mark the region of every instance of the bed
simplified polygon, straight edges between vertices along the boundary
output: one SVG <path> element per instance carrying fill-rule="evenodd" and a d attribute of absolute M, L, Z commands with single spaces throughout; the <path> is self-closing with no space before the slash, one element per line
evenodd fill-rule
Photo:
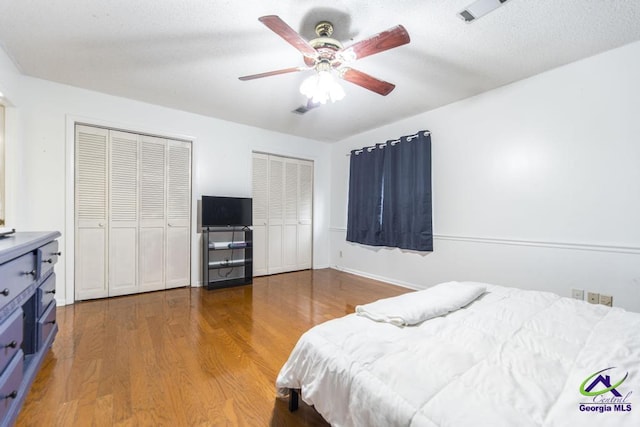
<path fill-rule="evenodd" d="M 290 396 L 290 409 L 295 409 L 297 396 L 317 410 L 333 426 L 584 426 L 593 425 L 640 426 L 640 314 L 562 297 L 548 292 L 531 291 L 473 282 L 451 282 L 438 285 L 441 290 L 453 286 L 482 287 L 482 292 L 458 307 L 446 307 L 446 314 L 431 311 L 429 320 L 409 322 L 408 326 L 390 316 L 352 314 L 320 324 L 303 334 L 278 375 L 276 387 L 280 396 Z M 417 305 L 429 298 L 430 289 L 399 296 L 405 306 L 410 298 Z"/>

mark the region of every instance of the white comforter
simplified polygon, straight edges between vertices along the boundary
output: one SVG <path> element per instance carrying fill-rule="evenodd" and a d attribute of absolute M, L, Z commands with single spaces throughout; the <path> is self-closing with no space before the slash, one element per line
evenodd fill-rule
<path fill-rule="evenodd" d="M 407 293 L 394 297 L 386 298 L 364 305 L 359 305 L 355 307 L 356 314 L 363 316 L 375 321 L 386 322 L 399 326 L 411 326 L 433 318 L 441 316 L 465 306 L 476 299 L 486 291 L 486 285 L 472 282 L 446 282 L 423 290 Z"/>
<path fill-rule="evenodd" d="M 286 394 L 288 388 L 300 388 L 303 401 L 314 406 L 325 419 L 335 426 L 518 426 L 640 426 L 640 314 L 560 297 L 554 294 L 487 285 L 487 292 L 465 308 L 411 327 L 400 327 L 354 315 L 326 322 L 310 330 L 302 336 L 278 376 L 276 385 L 280 394 Z M 623 397 L 616 397 L 612 391 L 596 396 L 583 396 L 579 388 L 591 374 L 614 366 L 600 375 L 610 375 L 610 384 L 615 384 L 628 373 L 627 379 L 614 389 Z M 607 387 L 601 381 L 591 391 L 600 391 Z M 619 406 L 603 404 L 618 399 Z M 582 389 L 587 389 L 594 376 Z"/>

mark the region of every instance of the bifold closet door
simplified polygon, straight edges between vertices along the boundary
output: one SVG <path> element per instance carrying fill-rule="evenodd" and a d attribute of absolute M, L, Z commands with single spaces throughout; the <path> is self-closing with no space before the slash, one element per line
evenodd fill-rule
<path fill-rule="evenodd" d="M 75 299 L 87 299 L 104 297 L 108 296 L 107 275 L 107 228 L 108 216 L 107 209 L 108 181 L 107 177 L 108 159 L 107 155 L 109 130 L 83 126 L 76 126 L 75 139 L 75 222 L 76 226 L 75 235 Z"/>
<path fill-rule="evenodd" d="M 191 144 L 186 142 L 169 140 L 167 144 L 167 217 L 166 240 L 166 288 L 180 287 L 190 282 L 190 258 L 191 240 L 190 236 L 191 188 Z"/>
<path fill-rule="evenodd" d="M 139 146 L 137 134 L 114 131 L 110 131 L 109 148 L 109 204 L 108 286 L 108 296 L 115 296 L 129 294 L 138 292 L 138 204 L 139 191 L 138 186 L 139 160 Z"/>
<path fill-rule="evenodd" d="M 298 222 L 297 231 L 297 269 L 308 269 L 312 267 L 313 225 L 313 162 L 300 160 L 299 162 L 298 177 L 298 201 L 297 218 Z"/>
<path fill-rule="evenodd" d="M 285 159 L 284 164 L 284 200 L 282 237 L 283 241 L 282 249 L 283 253 L 283 267 L 284 271 L 293 271 L 298 269 L 298 185 L 299 178 L 298 167 L 298 161 L 294 159 Z"/>
<path fill-rule="evenodd" d="M 284 210 L 283 247 L 284 271 L 291 271 L 311 268 L 312 242 L 312 202 L 313 180 L 313 162 L 293 159 L 287 159 L 285 163 Z"/>
<path fill-rule="evenodd" d="M 139 278 L 141 291 L 150 291 L 164 289 L 165 263 L 166 185 L 165 167 L 166 159 L 166 140 L 160 138 L 148 136 L 141 136 L 140 145 L 140 216 L 139 237 L 140 241 L 138 253 L 139 257 Z"/>
<path fill-rule="evenodd" d="M 253 242 L 254 276 L 306 269 L 311 268 L 312 261 L 313 166 L 314 162 L 258 153 L 253 153 Z"/>
<path fill-rule="evenodd" d="M 284 168 L 285 164 L 284 159 L 276 156 L 269 156 L 268 195 L 267 248 L 267 262 L 269 274 L 274 274 L 286 271 L 284 267 L 283 252 L 284 200 Z"/>
<path fill-rule="evenodd" d="M 254 153 L 252 163 L 252 180 L 253 188 L 252 192 L 253 236 L 253 276 L 259 276 L 268 274 L 267 255 L 267 233 L 268 211 L 268 194 L 269 188 L 268 181 L 268 155 L 256 153 Z"/>
<path fill-rule="evenodd" d="M 190 285 L 191 216 L 191 143 L 87 126 L 76 125 L 75 170 L 75 298 L 80 300 L 136 293 Z"/>

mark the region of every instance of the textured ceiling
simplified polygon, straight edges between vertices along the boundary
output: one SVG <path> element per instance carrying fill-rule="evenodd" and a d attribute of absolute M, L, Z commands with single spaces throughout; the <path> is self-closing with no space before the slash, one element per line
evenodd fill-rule
<path fill-rule="evenodd" d="M 0 43 L 24 74 L 67 84 L 317 140 L 334 141 L 417 114 L 640 39 L 640 0 L 511 0 L 487 16 L 467 25 L 455 15 L 472 2 L 468 0 L 343 1 L 307 1 L 115 0 L 107 1 L 47 0 L 0 1 Z M 259 22 L 258 16 L 276 14 L 307 39 L 314 38 L 313 28 L 318 21 L 329 20 L 335 25 L 334 37 L 348 45 L 401 23 L 410 33 L 410 44 L 356 61 L 353 67 L 398 86 L 386 98 L 344 81 L 346 99 L 314 109 L 302 116 L 290 112 L 304 102 L 297 88 L 309 72 L 286 74 L 242 83 L 238 76 L 303 65 L 302 55 Z"/>

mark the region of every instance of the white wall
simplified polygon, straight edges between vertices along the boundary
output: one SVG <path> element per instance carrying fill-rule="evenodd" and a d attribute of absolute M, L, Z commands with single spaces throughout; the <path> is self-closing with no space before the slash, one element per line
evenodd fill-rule
<path fill-rule="evenodd" d="M 8 99 L 16 95 L 18 85 L 17 81 L 20 77 L 20 74 L 8 56 L 0 45 L 0 92 L 4 94 Z"/>
<path fill-rule="evenodd" d="M 5 107 L 5 218 L 7 221 L 7 225 L 10 225 L 16 216 L 17 194 L 20 193 L 19 183 L 21 182 L 22 162 L 22 154 L 20 150 L 20 145 L 18 142 L 21 138 L 19 122 L 20 118 L 19 110 L 12 105 L 11 100 L 16 99 L 19 95 L 19 80 L 21 76 L 19 72 L 0 46 L 0 91 L 3 95 L 0 101 Z"/>
<path fill-rule="evenodd" d="M 640 119 L 640 41 L 627 46 L 556 69 L 475 97 L 350 138 L 332 146 L 331 265 L 346 270 L 416 288 L 424 288 L 445 280 L 476 280 L 526 288 L 546 290 L 569 296 L 572 287 L 614 295 L 614 305 L 640 312 Z M 390 249 L 372 248 L 345 242 L 349 150 L 414 133 L 422 128 L 432 130 L 434 230 L 434 253 L 422 254 Z"/>
<path fill-rule="evenodd" d="M 12 89 L 10 96 L 16 111 L 12 126 L 19 128 L 8 142 L 15 150 L 14 157 L 23 159 L 23 167 L 11 171 L 14 192 L 20 195 L 12 202 L 14 215 L 9 219 L 18 230 L 60 230 L 63 234 L 61 241 L 65 260 L 55 268 L 58 278 L 56 295 L 60 304 L 73 302 L 73 185 L 70 179 L 73 168 L 73 121 L 78 120 L 89 123 L 109 125 L 119 128 L 175 137 L 181 136 L 193 140 L 192 263 L 192 284 L 200 282 L 200 236 L 197 232 L 197 202 L 202 194 L 251 196 L 251 150 L 315 160 L 314 213 L 314 268 L 328 267 L 329 240 L 328 233 L 329 199 L 328 191 L 330 146 L 325 143 L 276 133 L 185 112 L 152 105 L 19 75 L 0 50 L 0 78 L 10 74 Z"/>
<path fill-rule="evenodd" d="M 13 106 L 7 110 L 7 219 L 21 230 L 60 230 L 67 261 L 57 266 L 59 303 L 71 302 L 73 264 L 67 171 L 72 168 L 69 123 L 78 118 L 122 128 L 194 139 L 193 211 L 201 194 L 250 194 L 250 152 L 254 150 L 315 160 L 315 184 L 314 267 L 319 268 L 329 265 L 419 289 L 446 280 L 478 280 L 569 295 L 571 287 L 614 295 L 614 305 L 640 311 L 640 171 L 639 121 L 640 103 L 640 43 L 635 43 L 484 94 L 329 145 L 22 76 L 0 49 L 0 88 Z M 370 248 L 345 242 L 348 150 L 415 132 L 421 128 L 433 131 L 433 164 L 435 252 L 423 254 L 384 248 Z M 199 243 L 194 214 L 192 281 L 200 280 Z"/>

